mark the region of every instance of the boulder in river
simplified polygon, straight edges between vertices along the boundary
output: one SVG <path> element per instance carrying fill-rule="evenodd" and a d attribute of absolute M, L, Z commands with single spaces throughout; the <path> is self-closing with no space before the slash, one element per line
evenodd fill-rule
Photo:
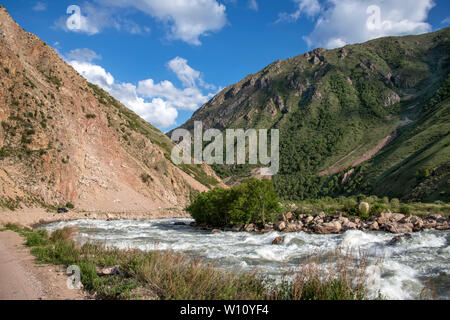
<path fill-rule="evenodd" d="M 274 245 L 278 245 L 283 243 L 285 239 L 285 237 L 284 236 L 280 236 L 276 238 L 272 241 L 273 246 Z"/>
<path fill-rule="evenodd" d="M 395 245 L 403 239 L 403 240 L 407 240 L 412 238 L 411 234 L 407 233 L 407 234 L 396 236 L 390 240 L 387 244 L 389 246 Z"/>

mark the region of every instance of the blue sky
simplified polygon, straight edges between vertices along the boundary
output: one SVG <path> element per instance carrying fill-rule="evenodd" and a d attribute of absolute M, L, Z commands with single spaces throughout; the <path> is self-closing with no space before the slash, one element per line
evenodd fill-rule
<path fill-rule="evenodd" d="M 446 0 L 206 0 L 57 0 L 0 0 L 12 16 L 26 30 L 35 34 L 57 50 L 62 57 L 91 82 L 98 84 L 148 121 L 162 130 L 167 131 L 184 123 L 192 113 L 221 89 L 240 80 L 250 73 L 255 73 L 274 61 L 298 55 L 317 47 L 334 48 L 383 36 L 392 35 L 417 34 L 436 30 L 450 25 L 450 3 Z M 81 12 L 73 11 L 68 15 L 67 10 L 70 5 L 77 5 Z"/>

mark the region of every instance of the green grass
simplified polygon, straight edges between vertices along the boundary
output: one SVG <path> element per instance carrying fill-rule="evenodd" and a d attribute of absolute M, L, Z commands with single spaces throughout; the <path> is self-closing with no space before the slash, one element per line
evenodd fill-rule
<path fill-rule="evenodd" d="M 50 235 L 44 230 L 23 229 L 13 225 L 7 225 L 4 230 L 11 230 L 20 234 L 26 239 L 26 244 L 39 263 L 70 266 L 75 265 L 79 266 L 81 271 L 81 279 L 84 289 L 94 295 L 98 299 L 150 299 L 173 300 L 311 300 L 341 300 L 366 299 L 367 293 L 364 259 L 356 261 L 350 254 L 336 254 L 334 263 L 328 271 L 318 267 L 316 261 L 307 261 L 298 273 L 294 275 L 293 280 L 284 280 L 278 284 L 255 273 L 238 273 L 226 271 L 205 260 L 168 251 L 143 252 L 138 250 L 121 250 L 91 243 L 80 246 L 71 240 L 74 229 L 68 228 L 55 231 Z M 112 276 L 98 276 L 96 268 L 115 265 L 120 266 L 121 274 Z"/>

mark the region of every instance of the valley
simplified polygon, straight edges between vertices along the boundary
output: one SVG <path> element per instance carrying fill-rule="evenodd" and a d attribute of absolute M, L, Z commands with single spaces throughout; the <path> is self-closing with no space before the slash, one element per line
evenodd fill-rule
<path fill-rule="evenodd" d="M 184 124 L 164 133 L 133 110 L 113 96 L 112 84 L 102 85 L 89 82 L 57 50 L 17 24 L 4 7 L 0 6 L 0 249 L 0 298 L 44 299 L 157 300 L 367 300 L 450 299 L 450 55 L 450 27 L 417 35 L 379 38 L 330 50 L 320 48 L 283 60 L 277 60 L 260 71 L 220 90 L 204 81 L 200 72 L 194 71 L 180 56 L 166 64 L 167 68 L 185 67 L 176 75 L 184 87 L 178 90 L 167 80 L 156 84 L 151 78 L 144 83 L 158 93 L 168 87 L 172 94 L 188 94 L 201 105 Z M 214 129 L 223 146 L 233 147 L 224 165 L 194 157 L 213 145 L 200 129 L 200 142 L 184 143 L 189 154 L 185 162 L 173 157 L 177 144 L 196 136 L 195 125 L 205 130 Z M 75 266 L 80 270 L 82 288 L 75 292 L 64 289 L 67 268 Z M 279 168 L 267 177 L 250 158 L 279 160 Z M 169 102 L 147 93 L 134 86 L 136 99 L 147 106 Z M 249 138 L 225 140 L 230 129 L 255 133 Z M 269 137 L 273 145 L 259 144 L 258 130 Z M 218 92 L 203 96 L 201 89 L 212 88 Z M 185 134 L 170 138 L 180 128 Z M 12 269 L 16 282 L 6 276 Z M 129 89 L 135 85 L 115 84 Z M 183 112 L 193 109 L 182 105 Z"/>

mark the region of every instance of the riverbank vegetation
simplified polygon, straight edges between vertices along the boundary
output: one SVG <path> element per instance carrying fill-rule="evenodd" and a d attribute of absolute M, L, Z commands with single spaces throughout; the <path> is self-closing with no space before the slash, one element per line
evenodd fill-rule
<path fill-rule="evenodd" d="M 217 267 L 212 263 L 202 259 L 167 251 L 155 251 L 145 252 L 138 250 L 123 250 L 92 243 L 87 243 L 81 246 L 72 241 L 72 235 L 76 230 L 69 228 L 58 230 L 49 235 L 45 230 L 34 230 L 13 225 L 7 225 L 5 229 L 17 232 L 25 238 L 25 245 L 29 247 L 37 262 L 41 263 L 70 266 L 75 265 L 80 268 L 83 287 L 94 299 L 135 299 L 178 300 L 182 299 L 207 300 L 261 300 L 350 300 L 367 298 L 366 260 L 353 258 L 351 253 L 344 254 L 336 253 L 334 262 L 327 269 L 320 267 L 318 260 L 305 261 L 300 270 L 279 282 L 268 279 L 255 272 L 251 273 L 239 273 L 226 271 Z M 115 266 L 116 273 L 109 275 L 99 275 L 99 268 Z"/>
<path fill-rule="evenodd" d="M 293 202 L 289 201 L 279 202 L 272 180 L 266 179 L 260 180 L 252 178 L 243 180 L 241 184 L 228 189 L 218 188 L 199 194 L 186 209 L 196 221 L 196 225 L 218 228 L 240 226 L 257 225 L 263 229 L 280 220 L 285 220 L 284 216 L 290 212 L 298 216 L 305 215 L 310 215 L 314 216 L 324 212 L 326 216 L 333 216 L 337 214 L 341 216 L 356 217 L 366 220 L 372 217 L 379 217 L 382 212 L 400 213 L 406 215 L 428 216 L 433 214 L 437 214 L 446 217 L 450 216 L 450 204 L 439 201 L 431 203 L 406 203 L 394 198 L 361 195 L 348 197 L 341 196 L 336 198 L 328 197 Z"/>
<path fill-rule="evenodd" d="M 446 216 L 450 216 L 450 203 L 446 203 L 441 201 L 436 201 L 432 203 L 408 202 L 402 202 L 396 198 L 383 197 L 359 195 L 359 196 L 331 198 L 333 197 L 326 197 L 318 199 L 309 199 L 301 201 L 289 202 L 284 202 L 282 213 L 291 210 L 290 205 L 295 204 L 295 212 L 301 214 L 324 212 L 329 215 L 334 215 L 337 211 L 349 216 L 358 215 L 358 210 L 360 202 L 367 202 L 370 206 L 370 215 L 378 216 L 382 211 L 389 210 L 396 213 L 409 214 L 424 216 L 432 214 L 439 214 Z"/>
<path fill-rule="evenodd" d="M 268 179 L 259 180 L 254 178 L 242 180 L 242 183 L 229 189 L 217 188 L 207 192 L 199 194 L 186 209 L 196 221 L 197 223 L 220 227 L 230 225 L 242 225 L 252 223 L 256 224 L 270 222 L 274 221 L 278 216 L 280 209 L 277 193 L 276 193 L 272 182 Z"/>

